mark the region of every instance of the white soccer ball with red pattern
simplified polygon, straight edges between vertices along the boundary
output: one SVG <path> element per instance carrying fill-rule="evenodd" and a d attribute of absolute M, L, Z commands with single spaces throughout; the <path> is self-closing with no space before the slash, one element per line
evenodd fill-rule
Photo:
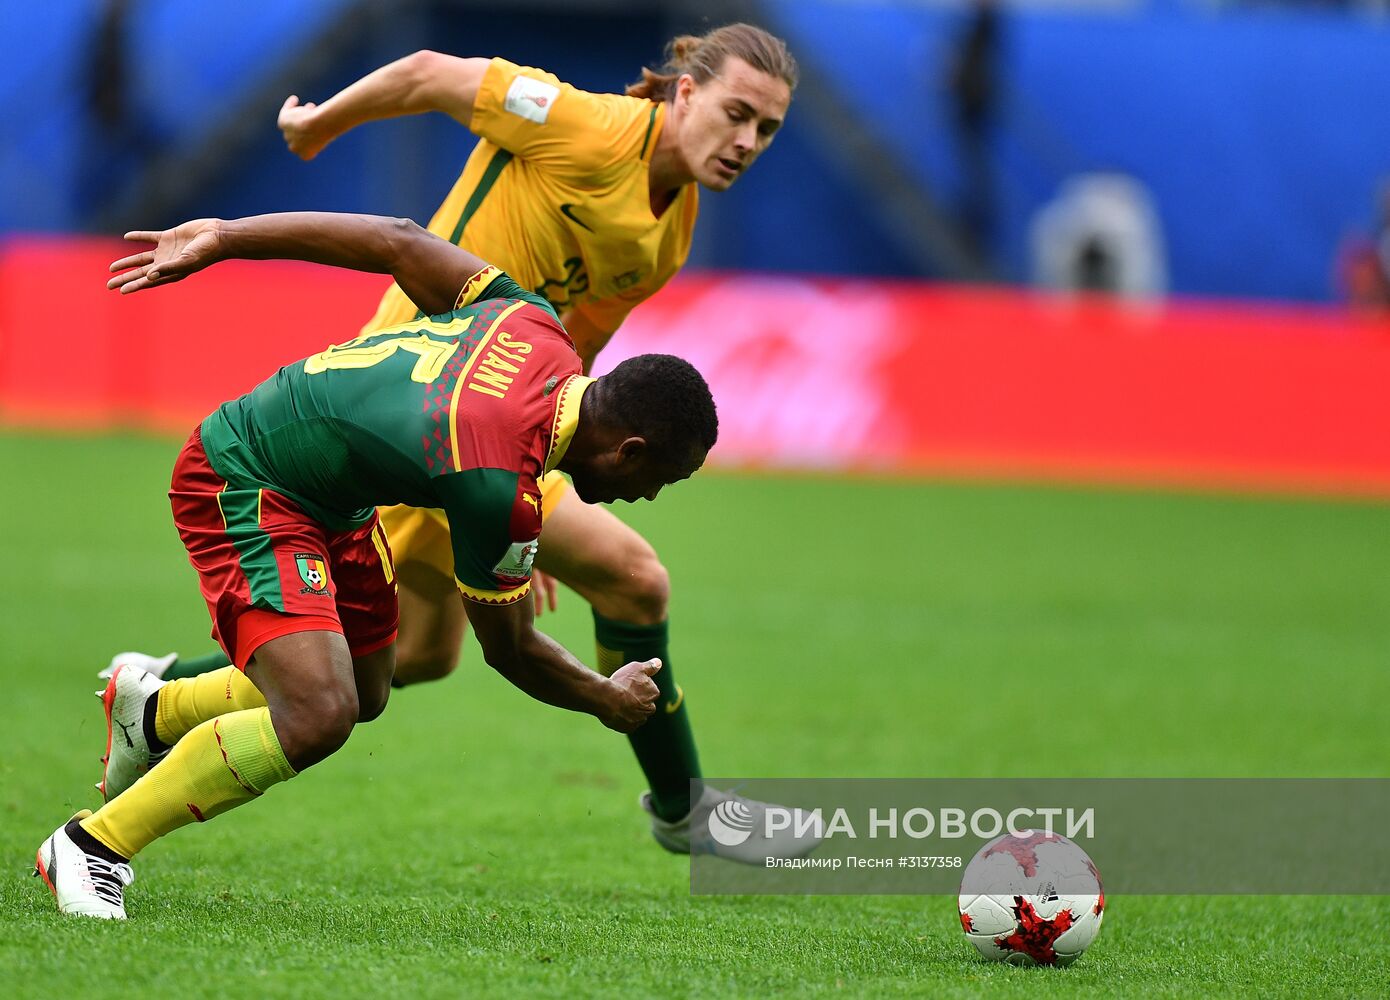
<path fill-rule="evenodd" d="M 1099 933 L 1105 909 L 1105 896 L 1098 871 L 1085 851 L 1064 836 L 1030 831 L 1024 837 L 1007 834 L 988 842 L 965 868 L 958 903 L 963 932 L 986 959 L 1021 965 L 1070 965 L 1089 947 Z"/>

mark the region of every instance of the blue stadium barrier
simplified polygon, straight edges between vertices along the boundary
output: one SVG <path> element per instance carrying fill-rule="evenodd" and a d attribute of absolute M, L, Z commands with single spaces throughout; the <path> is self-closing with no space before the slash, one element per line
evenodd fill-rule
<path fill-rule="evenodd" d="M 1116 8 L 1006 7 L 1001 62 L 1006 97 L 988 147 L 999 199 L 991 248 L 1009 278 L 1028 277 L 1028 224 L 1071 174 L 1099 170 L 1124 170 L 1149 187 L 1162 224 L 1173 291 L 1201 295 L 1327 299 L 1336 249 L 1348 232 L 1370 227 L 1375 188 L 1390 168 L 1389 25 L 1354 12 L 1238 9 L 1155 0 Z M 231 110 L 303 57 L 300 52 L 353 0 L 294 0 L 250 5 L 230 0 L 130 0 L 126 135 L 115 140 L 93 128 L 89 104 L 95 37 L 106 4 L 98 0 L 50 0 L 42 5 L 12 5 L 0 44 L 0 99 L 4 99 L 6 140 L 0 147 L 0 231 L 82 229 L 108 193 L 129 175 L 136 149 L 193 147 Z M 837 94 L 948 207 L 959 199 L 963 180 L 944 82 L 966 11 L 964 5 L 772 0 L 761 7 L 808 67 L 827 76 Z M 825 152 L 826 131 L 802 103 L 769 156 L 726 196 L 706 198 L 692 263 L 723 268 L 921 275 L 921 265 L 885 229 L 873 186 Z M 376 125 L 343 139 L 312 165 L 300 164 L 283 150 L 270 104 L 254 111 L 261 130 L 177 212 L 231 215 L 293 207 L 372 211 L 426 218 L 452 182 L 473 141 L 463 129 L 440 117 Z M 384 7 L 379 28 L 338 59 L 334 71 L 303 78 L 304 97 L 319 99 L 383 62 L 423 46 L 465 54 L 499 54 L 546 67 L 586 88 L 619 89 L 657 56 L 672 23 L 658 11 L 549 10 L 543 19 L 508 9 L 481 19 L 474 7 L 425 7 L 398 18 Z"/>
<path fill-rule="evenodd" d="M 1027 224 L 1070 172 L 1119 169 L 1141 179 L 1154 195 L 1169 251 L 1172 290 L 1186 294 L 1328 299 L 1335 251 L 1349 229 L 1370 225 L 1375 189 L 1390 170 L 1390 24 L 1353 11 L 1221 8 L 1170 2 L 1102 10 L 1049 5 L 1004 7 L 1001 60 L 1004 99 L 991 147 L 1000 201 L 994 247 L 1013 277 L 1027 276 Z M 798 52 L 837 79 L 842 93 L 864 111 L 881 137 L 935 189 L 951 193 L 962 186 L 943 82 L 966 14 L 966 6 L 778 0 L 766 5 Z"/>

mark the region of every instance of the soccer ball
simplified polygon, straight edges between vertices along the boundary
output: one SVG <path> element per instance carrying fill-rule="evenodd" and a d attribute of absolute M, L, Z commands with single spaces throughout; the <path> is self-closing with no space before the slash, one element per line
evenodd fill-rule
<path fill-rule="evenodd" d="M 1105 899 L 1099 873 L 1083 849 L 1061 835 L 1029 831 L 1023 836 L 1005 835 L 988 842 L 965 868 L 958 900 L 959 913 L 964 933 L 986 959 L 1020 965 L 1068 965 L 1077 959 L 1096 938 L 1103 919 Z"/>

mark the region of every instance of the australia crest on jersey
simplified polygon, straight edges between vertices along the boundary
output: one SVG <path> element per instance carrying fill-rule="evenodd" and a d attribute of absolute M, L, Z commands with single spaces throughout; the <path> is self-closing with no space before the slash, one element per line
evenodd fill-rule
<path fill-rule="evenodd" d="M 326 561 L 322 556 L 315 554 L 295 553 L 296 566 L 301 580 L 305 585 L 300 592 L 304 594 L 329 595 L 328 589 L 329 579 Z"/>
<path fill-rule="evenodd" d="M 499 580 L 518 585 L 529 579 L 539 544 L 538 538 L 528 541 L 512 543 L 500 561 L 494 566 L 493 573 Z"/>

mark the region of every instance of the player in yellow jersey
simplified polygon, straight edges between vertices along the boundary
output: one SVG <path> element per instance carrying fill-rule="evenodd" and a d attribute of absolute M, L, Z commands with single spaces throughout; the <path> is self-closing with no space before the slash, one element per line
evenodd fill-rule
<path fill-rule="evenodd" d="M 781 40 L 752 25 L 733 24 L 670 42 L 663 71 L 648 70 L 624 95 L 586 93 L 545 72 L 500 59 L 460 58 L 424 50 L 380 68 L 318 106 L 288 98 L 278 120 L 290 150 L 310 160 L 342 133 L 372 120 L 437 111 L 447 113 L 481 137 L 456 184 L 430 222 L 429 230 L 490 260 L 556 307 L 587 368 L 633 308 L 660 289 L 687 260 L 701 188 L 723 192 L 769 147 L 788 110 L 798 68 Z M 701 775 L 683 692 L 674 680 L 668 643 L 669 576 L 649 543 L 605 509 L 583 503 L 554 475 L 541 481 L 545 521 L 536 567 L 577 591 L 593 607 L 600 669 L 607 674 L 629 660 L 662 659 L 660 709 L 630 740 L 652 791 L 643 798 L 657 841 L 674 852 L 690 851 L 690 780 Z M 400 587 L 400 627 L 396 672 L 398 685 L 441 678 L 456 667 L 466 622 L 454 590 L 448 526 L 439 512 L 391 507 L 380 512 L 394 551 Z M 219 655 L 185 662 L 122 653 L 112 663 L 136 663 L 175 678 L 224 665 Z M 415 305 L 393 285 L 364 331 L 409 321 L 417 314 Z M 554 584 L 537 586 L 537 605 L 554 602 Z M 767 850 L 757 845 L 746 860 L 761 864 Z"/>

